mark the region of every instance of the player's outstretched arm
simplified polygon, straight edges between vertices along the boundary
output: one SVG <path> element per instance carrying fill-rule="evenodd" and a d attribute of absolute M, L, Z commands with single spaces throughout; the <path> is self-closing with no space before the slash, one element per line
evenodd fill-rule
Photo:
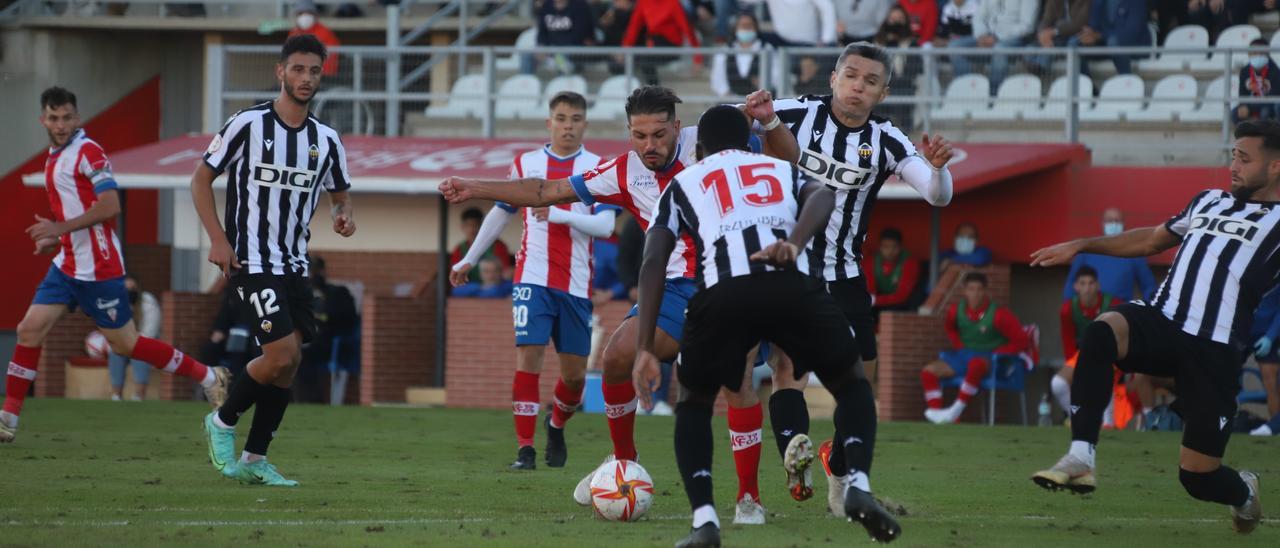
<path fill-rule="evenodd" d="M 1121 257 L 1142 257 L 1154 255 L 1176 246 L 1180 239 L 1163 224 L 1152 227 L 1136 228 L 1117 235 L 1073 240 L 1038 250 L 1031 254 L 1031 266 L 1053 266 L 1067 264 L 1079 253 L 1089 253 Z"/>
<path fill-rule="evenodd" d="M 193 203 L 202 224 L 211 243 L 208 261 L 218 266 L 226 277 L 229 273 L 230 268 L 241 268 L 218 217 L 212 189 L 212 184 L 217 175 L 206 163 L 201 162 L 192 177 L 191 188 Z"/>
<path fill-rule="evenodd" d="M 106 190 L 97 196 L 97 200 L 83 214 L 60 223 L 37 215 L 33 216 L 37 222 L 26 229 L 27 234 L 36 242 L 49 239 L 56 239 L 65 234 L 90 227 L 115 217 L 121 212 L 118 190 Z"/>
<path fill-rule="evenodd" d="M 633 380 L 637 394 L 646 407 L 651 404 L 651 395 L 658 387 L 660 380 L 659 362 L 654 352 L 654 340 L 657 318 L 664 292 L 665 273 L 666 265 L 676 245 L 675 235 L 667 228 L 655 225 L 647 232 L 644 250 L 644 258 L 639 272 L 638 283 L 639 296 L 638 301 L 637 355 L 633 370 Z"/>
<path fill-rule="evenodd" d="M 469 248 L 465 256 L 457 263 L 452 266 L 449 278 L 452 286 L 457 287 L 468 283 L 470 270 L 476 265 L 484 254 L 496 241 L 513 213 L 496 204 L 486 216 L 478 232 L 475 240 Z"/>
<path fill-rule="evenodd" d="M 348 191 L 329 192 L 331 207 L 331 214 L 333 222 L 333 228 L 334 232 L 344 237 L 350 237 L 356 232 L 356 226 L 353 215 L 353 205 Z"/>
<path fill-rule="evenodd" d="M 448 177 L 438 187 L 443 196 L 452 203 L 459 203 L 474 199 L 480 199 L 501 201 L 517 207 L 540 207 L 579 201 L 579 197 L 574 191 L 568 179 L 551 180 L 536 178 L 529 178 L 509 180 L 483 180 Z"/>

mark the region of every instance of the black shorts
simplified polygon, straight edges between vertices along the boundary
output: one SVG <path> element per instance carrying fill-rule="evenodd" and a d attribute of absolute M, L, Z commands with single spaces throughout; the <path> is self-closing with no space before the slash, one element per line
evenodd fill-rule
<path fill-rule="evenodd" d="M 268 273 L 258 274 L 239 273 L 232 276 L 231 281 L 240 299 L 240 316 L 261 346 L 290 335 L 296 330 L 301 332 L 304 344 L 313 340 L 317 332 L 317 327 L 313 304 L 314 296 L 309 278 L 297 273 L 278 275 Z"/>
<path fill-rule="evenodd" d="M 1231 434 L 1237 411 L 1237 397 L 1241 389 L 1240 376 L 1245 355 L 1236 347 L 1186 333 L 1154 307 L 1128 302 L 1113 309 L 1127 320 L 1129 331 L 1128 353 L 1117 365 L 1122 371 L 1175 378 L 1178 398 L 1173 407 L 1184 419 L 1182 446 L 1213 457 L 1222 457 Z"/>
<path fill-rule="evenodd" d="M 699 292 L 689 301 L 682 340 L 678 377 L 682 385 L 697 393 L 714 396 L 721 386 L 737 391 L 741 386 L 748 352 L 761 340 L 767 340 L 787 353 L 794 364 L 796 378 L 813 371 L 826 384 L 833 383 L 851 370 L 863 378 L 858 349 L 848 322 L 820 280 L 792 271 L 777 271 L 734 277 Z"/>
<path fill-rule="evenodd" d="M 872 312 L 872 303 L 864 277 L 859 276 L 855 278 L 826 282 L 827 291 L 831 294 L 850 325 L 854 328 L 856 340 L 860 350 L 860 355 L 863 361 L 875 360 L 878 356 L 875 329 L 875 322 Z"/>

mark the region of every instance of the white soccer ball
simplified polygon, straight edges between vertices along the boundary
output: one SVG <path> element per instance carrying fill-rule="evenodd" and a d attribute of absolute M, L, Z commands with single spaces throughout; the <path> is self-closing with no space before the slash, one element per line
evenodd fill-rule
<path fill-rule="evenodd" d="M 654 493 L 653 481 L 646 470 L 634 461 L 618 460 L 603 463 L 594 474 L 591 483 L 591 504 L 597 516 L 608 521 L 636 521 L 645 515 L 652 504 Z"/>
<path fill-rule="evenodd" d="M 109 351 L 109 345 L 107 339 L 100 331 L 94 330 L 89 333 L 85 339 L 85 351 L 90 357 L 98 359 L 105 359 Z"/>

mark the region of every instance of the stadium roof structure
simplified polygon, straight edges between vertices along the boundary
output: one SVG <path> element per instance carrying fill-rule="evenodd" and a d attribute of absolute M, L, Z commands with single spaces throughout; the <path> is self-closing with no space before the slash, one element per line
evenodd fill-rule
<path fill-rule="evenodd" d="M 349 136 L 342 139 L 346 148 L 354 193 L 438 194 L 437 185 L 445 176 L 454 175 L 475 178 L 505 179 L 515 154 L 542 146 L 541 141 L 504 139 L 453 139 L 406 137 L 396 138 L 361 136 Z M 955 145 L 956 153 L 951 165 L 957 195 L 1008 179 L 1067 164 L 1086 150 L 1079 144 L 1018 144 L 966 143 Z M 124 188 L 171 189 L 188 188 L 192 172 L 211 140 L 211 135 L 191 134 L 129 149 L 109 152 L 117 182 Z M 879 197 L 890 200 L 922 200 L 916 191 L 892 177 L 881 190 Z M 618 140 L 587 140 L 586 147 L 604 158 L 627 151 L 627 142 Z M 43 186 L 42 173 L 24 175 L 24 183 L 29 186 Z M 225 187 L 225 178 L 219 178 L 214 186 Z"/>

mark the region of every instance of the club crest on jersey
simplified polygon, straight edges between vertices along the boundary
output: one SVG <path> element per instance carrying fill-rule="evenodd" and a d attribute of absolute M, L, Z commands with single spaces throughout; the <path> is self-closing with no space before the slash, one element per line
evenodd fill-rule
<path fill-rule="evenodd" d="M 858 148 L 858 154 L 860 158 L 867 159 L 871 158 L 874 152 L 873 148 L 870 144 L 866 143 L 861 143 Z"/>
<path fill-rule="evenodd" d="M 318 148 L 315 144 L 311 144 L 309 148 L 309 152 L 308 153 L 310 158 L 315 159 L 319 157 L 319 153 Z"/>
<path fill-rule="evenodd" d="M 258 186 L 273 187 L 302 192 L 311 192 L 317 178 L 317 173 L 310 170 L 257 162 L 252 165 L 251 180 Z"/>
<path fill-rule="evenodd" d="M 824 183 L 837 190 L 846 190 L 855 191 L 863 188 L 872 175 L 873 170 L 838 161 L 820 152 L 809 150 L 803 150 L 797 165 L 807 176 Z"/>
<path fill-rule="evenodd" d="M 1196 215 L 1191 219 L 1189 232 L 1205 233 L 1239 240 L 1246 243 L 1251 242 L 1261 229 L 1257 223 L 1244 219 L 1224 216 L 1210 215 Z"/>
<path fill-rule="evenodd" d="M 209 154 L 214 154 L 220 150 L 223 142 L 221 134 L 215 134 L 206 151 Z"/>
<path fill-rule="evenodd" d="M 273 325 L 271 321 L 263 319 L 261 323 L 260 327 L 264 332 L 269 333 L 271 332 Z"/>

